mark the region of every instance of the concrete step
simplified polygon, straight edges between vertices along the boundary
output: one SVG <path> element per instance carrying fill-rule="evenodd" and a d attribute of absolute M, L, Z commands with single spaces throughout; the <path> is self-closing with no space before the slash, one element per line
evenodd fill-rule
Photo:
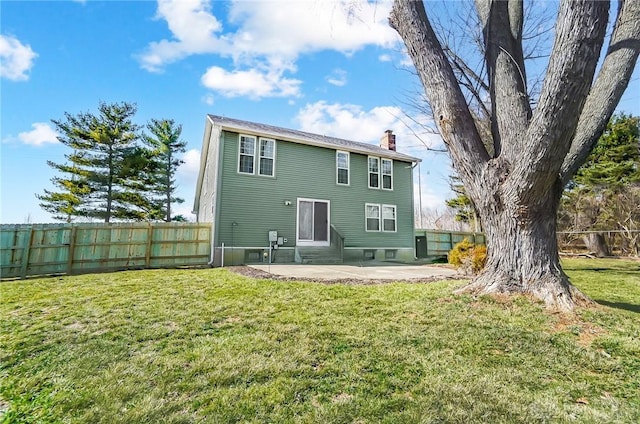
<path fill-rule="evenodd" d="M 324 247 L 320 248 L 316 247 L 299 247 L 296 255 L 300 258 L 300 262 L 304 264 L 338 264 L 343 263 L 341 256 L 341 252 L 337 249 L 333 247 Z"/>

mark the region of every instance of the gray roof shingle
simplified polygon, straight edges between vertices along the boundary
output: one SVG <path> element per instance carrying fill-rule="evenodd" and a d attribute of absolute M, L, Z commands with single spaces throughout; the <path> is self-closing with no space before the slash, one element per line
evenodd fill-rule
<path fill-rule="evenodd" d="M 395 151 L 385 149 L 373 144 L 354 141 L 322 135 L 253 122 L 213 115 L 209 114 L 208 117 L 213 124 L 219 125 L 222 129 L 237 132 L 245 132 L 254 135 L 261 135 L 270 136 L 279 139 L 298 143 L 343 150 L 358 153 L 375 155 L 398 160 L 410 162 L 419 162 L 420 159 Z"/>

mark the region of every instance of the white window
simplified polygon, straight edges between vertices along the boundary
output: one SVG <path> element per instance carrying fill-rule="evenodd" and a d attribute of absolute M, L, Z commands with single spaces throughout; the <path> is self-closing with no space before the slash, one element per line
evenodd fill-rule
<path fill-rule="evenodd" d="M 393 164 L 392 160 L 388 159 L 381 159 L 382 183 L 382 189 L 393 190 L 392 176 L 393 178 Z"/>
<path fill-rule="evenodd" d="M 387 205 L 371 204 L 367 203 L 365 206 L 366 231 L 371 232 L 376 232 L 380 231 L 385 232 L 397 232 L 397 220 L 396 205 Z"/>
<path fill-rule="evenodd" d="M 256 137 L 247 135 L 239 135 L 239 149 L 238 172 L 246 174 L 256 174 L 264 176 L 274 176 L 275 164 L 275 140 L 271 139 L 261 138 L 256 143 Z"/>
<path fill-rule="evenodd" d="M 336 178 L 337 184 L 342 185 L 349 185 L 349 179 L 350 157 L 348 152 L 338 151 L 336 153 Z"/>
<path fill-rule="evenodd" d="M 255 149 L 256 141 L 255 137 L 251 136 L 244 135 L 240 135 L 239 140 L 239 157 L 238 172 L 250 174 L 254 174 L 255 156 Z"/>
<path fill-rule="evenodd" d="M 373 157 L 368 157 L 368 184 L 369 188 L 380 188 L 379 181 L 379 158 Z"/>
<path fill-rule="evenodd" d="M 382 231 L 387 232 L 396 232 L 396 206 L 392 205 L 382 205 Z"/>
<path fill-rule="evenodd" d="M 366 229 L 366 231 L 380 231 L 380 205 L 376 204 L 365 204 Z"/>
<path fill-rule="evenodd" d="M 259 175 L 270 176 L 274 176 L 275 145 L 275 140 L 270 139 L 260 138 L 259 165 Z"/>

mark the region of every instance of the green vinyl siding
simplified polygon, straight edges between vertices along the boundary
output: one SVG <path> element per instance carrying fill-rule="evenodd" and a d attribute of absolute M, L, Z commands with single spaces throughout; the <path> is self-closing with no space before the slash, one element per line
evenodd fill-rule
<path fill-rule="evenodd" d="M 297 202 L 298 198 L 325 200 L 330 201 L 330 223 L 343 235 L 345 247 L 376 247 L 380 248 L 401 247 L 411 248 L 413 244 L 413 227 L 411 162 L 393 161 L 393 190 L 368 189 L 367 155 L 350 152 L 350 186 L 338 185 L 336 181 L 336 150 L 289 142 L 276 140 L 274 177 L 238 173 L 238 133 L 223 131 L 221 141 L 224 145 L 223 154 L 218 216 L 216 220 L 217 245 L 245 247 L 262 247 L 268 245 L 268 231 L 277 230 L 279 235 L 287 239 L 284 247 L 295 246 Z M 397 213 L 397 232 L 365 232 L 365 207 L 366 203 L 395 205 Z"/>

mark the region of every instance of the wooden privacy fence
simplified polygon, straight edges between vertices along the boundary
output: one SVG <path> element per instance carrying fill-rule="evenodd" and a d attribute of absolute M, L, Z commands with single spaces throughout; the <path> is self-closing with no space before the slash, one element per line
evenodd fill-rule
<path fill-rule="evenodd" d="M 211 244 L 211 224 L 203 223 L 84 223 L 80 224 L 60 224 L 0 225 L 0 277 L 5 278 L 52 274 L 68 274 L 131 269 L 205 265 L 210 261 Z"/>
<path fill-rule="evenodd" d="M 459 232 L 417 229 L 415 231 L 415 239 L 416 257 L 421 258 L 446 256 L 451 249 L 458 243 L 466 239 L 474 244 L 485 245 L 485 236 L 481 233 Z"/>

